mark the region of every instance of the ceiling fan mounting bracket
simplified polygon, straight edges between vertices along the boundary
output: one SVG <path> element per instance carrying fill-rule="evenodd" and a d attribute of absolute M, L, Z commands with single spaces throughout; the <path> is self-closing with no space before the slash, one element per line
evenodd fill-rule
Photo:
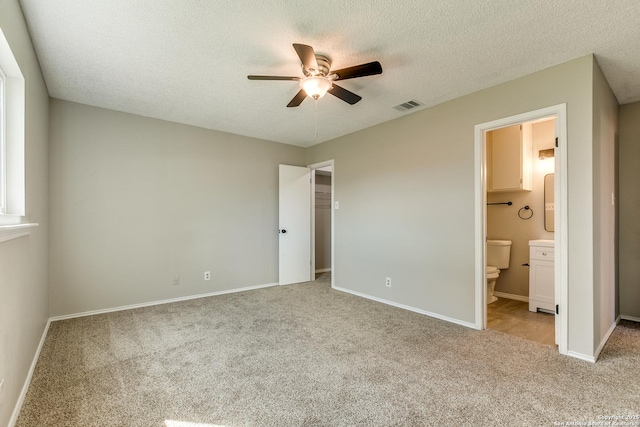
<path fill-rule="evenodd" d="M 301 66 L 303 73 L 306 77 L 313 76 L 322 76 L 326 77 L 329 73 L 331 66 L 331 59 L 324 55 L 316 54 L 315 56 L 317 64 L 319 69 L 315 70 L 311 68 L 309 69 L 305 68 L 304 64 L 301 64 Z"/>

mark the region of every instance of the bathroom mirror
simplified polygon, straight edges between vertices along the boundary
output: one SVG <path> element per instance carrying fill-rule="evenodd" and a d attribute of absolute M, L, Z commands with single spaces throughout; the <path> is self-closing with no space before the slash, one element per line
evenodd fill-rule
<path fill-rule="evenodd" d="M 544 176 L 544 227 L 546 231 L 553 232 L 554 230 L 554 174 L 552 173 Z"/>

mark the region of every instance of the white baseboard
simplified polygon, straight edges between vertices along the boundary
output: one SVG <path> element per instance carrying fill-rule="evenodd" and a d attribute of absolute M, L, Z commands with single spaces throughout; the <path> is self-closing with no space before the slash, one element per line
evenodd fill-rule
<path fill-rule="evenodd" d="M 640 318 L 631 316 L 621 315 L 620 314 L 619 319 L 621 319 L 636 322 L 640 322 Z"/>
<path fill-rule="evenodd" d="M 621 317 L 624 318 L 621 316 L 614 321 L 605 335 L 601 341 L 598 347 L 594 353 L 594 356 L 590 356 L 575 352 L 571 351 L 567 351 L 567 355 L 573 357 L 593 363 L 595 363 L 597 360 L 606 343 L 612 334 L 616 327 Z"/>
<path fill-rule="evenodd" d="M 573 357 L 582 360 L 592 363 L 596 363 L 596 358 L 592 356 L 588 356 L 583 354 L 572 351 L 567 351 L 567 356 Z"/>
<path fill-rule="evenodd" d="M 28 390 L 42 349 L 50 326 L 51 321 L 50 318 L 47 322 L 40 341 L 36 351 L 29 370 L 22 389 L 13 411 L 11 418 L 9 420 L 8 427 L 14 427 L 16 423 L 26 396 Z"/>
<path fill-rule="evenodd" d="M 324 269 L 316 269 L 315 272 L 318 273 L 331 272 L 332 269 L 330 268 L 326 268 Z"/>
<path fill-rule="evenodd" d="M 132 309 L 178 302 L 227 294 L 254 290 L 274 286 L 278 286 L 278 283 L 268 283 L 270 284 L 265 284 L 227 290 L 194 295 L 169 299 L 129 305 L 110 308 L 90 311 L 66 315 L 50 317 L 49 321 L 56 321 L 107 313 L 128 310 Z"/>
<path fill-rule="evenodd" d="M 596 361 L 600 354 L 606 343 L 610 337 L 618 323 L 617 321 L 614 321 L 600 343 L 594 354 L 594 358 Z"/>
<path fill-rule="evenodd" d="M 475 323 L 466 322 L 458 319 L 452 318 L 435 313 L 430 312 L 413 307 L 401 304 L 380 298 L 343 288 L 337 287 L 333 287 L 333 289 L 378 302 L 424 315 L 442 320 L 477 330 Z"/>
<path fill-rule="evenodd" d="M 514 300 L 525 302 L 529 303 L 529 297 L 515 294 L 506 293 L 502 292 L 494 291 L 494 295 L 499 298 L 502 298 Z"/>

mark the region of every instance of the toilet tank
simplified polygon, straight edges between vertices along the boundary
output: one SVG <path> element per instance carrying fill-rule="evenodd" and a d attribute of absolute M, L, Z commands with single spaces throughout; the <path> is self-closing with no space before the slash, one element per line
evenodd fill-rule
<path fill-rule="evenodd" d="M 507 240 L 487 240 L 487 257 L 486 264 L 492 266 L 496 267 L 499 269 L 504 269 L 509 268 L 510 256 L 510 251 L 512 242 Z"/>

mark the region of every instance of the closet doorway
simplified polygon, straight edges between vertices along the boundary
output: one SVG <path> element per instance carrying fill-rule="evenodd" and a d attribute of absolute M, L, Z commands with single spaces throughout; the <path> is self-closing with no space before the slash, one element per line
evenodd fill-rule
<path fill-rule="evenodd" d="M 335 278 L 334 271 L 334 183 L 334 169 L 333 160 L 308 166 L 312 169 L 312 191 L 311 248 L 311 266 L 312 280 L 316 280 L 317 277 L 331 275 L 331 286 L 333 287 Z"/>

